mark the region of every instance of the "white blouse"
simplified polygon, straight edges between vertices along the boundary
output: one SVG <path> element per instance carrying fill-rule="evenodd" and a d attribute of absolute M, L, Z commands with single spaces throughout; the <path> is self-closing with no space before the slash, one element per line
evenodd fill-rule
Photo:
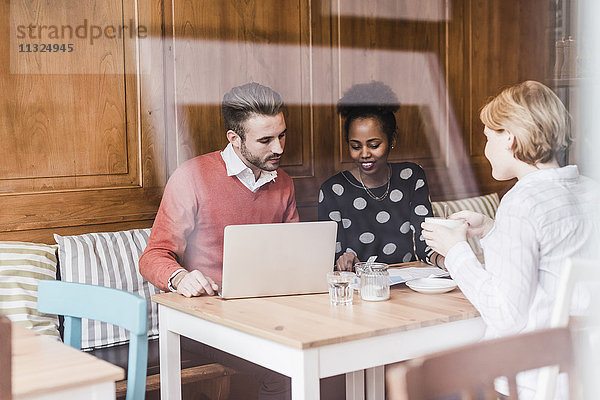
<path fill-rule="evenodd" d="M 459 243 L 451 248 L 445 259 L 446 267 L 465 295 L 479 311 L 487 326 L 485 339 L 532 331 L 548 327 L 558 285 L 566 258 L 571 257 L 592 258 L 598 253 L 596 248 L 600 242 L 599 215 L 600 205 L 597 185 L 590 179 L 580 176 L 576 165 L 560 168 L 539 170 L 522 177 L 501 200 L 492 230 L 480 241 L 484 252 L 485 265 L 479 262 L 466 242 Z M 574 309 L 581 308 L 582 299 L 575 298 Z M 535 388 L 535 381 L 531 380 L 531 387 Z M 520 379 L 519 385 L 526 384 Z"/>

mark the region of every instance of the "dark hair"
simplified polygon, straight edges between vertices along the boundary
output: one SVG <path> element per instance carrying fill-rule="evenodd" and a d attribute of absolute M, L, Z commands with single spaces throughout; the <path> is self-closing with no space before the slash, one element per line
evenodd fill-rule
<path fill-rule="evenodd" d="M 349 141 L 349 129 L 352 122 L 358 119 L 372 118 L 378 121 L 382 130 L 386 135 L 390 144 L 394 140 L 397 133 L 397 125 L 394 113 L 400 108 L 400 104 L 396 95 L 390 87 L 383 83 L 378 81 L 371 81 L 370 83 L 358 84 L 352 86 L 337 103 L 338 112 L 344 120 L 344 130 L 346 143 Z"/>
<path fill-rule="evenodd" d="M 283 101 L 279 93 L 268 87 L 259 84 L 255 82 L 251 82 L 240 86 L 234 87 L 224 95 L 222 103 L 222 112 L 225 124 L 226 130 L 231 130 L 237 133 L 243 140 L 245 137 L 244 122 L 253 116 L 260 115 L 274 116 L 282 112 L 284 105 Z"/>

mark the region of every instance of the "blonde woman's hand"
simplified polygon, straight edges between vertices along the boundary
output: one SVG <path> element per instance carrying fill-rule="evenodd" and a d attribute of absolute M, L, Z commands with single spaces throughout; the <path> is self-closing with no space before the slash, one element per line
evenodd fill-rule
<path fill-rule="evenodd" d="M 466 221 L 468 227 L 467 230 L 467 237 L 478 237 L 480 238 L 486 235 L 492 228 L 494 224 L 494 220 L 484 214 L 478 213 L 472 211 L 464 210 L 465 211 L 460 211 L 449 216 L 449 219 L 462 220 Z"/>
<path fill-rule="evenodd" d="M 427 245 L 430 247 L 440 255 L 445 257 L 450 249 L 459 242 L 466 241 L 467 234 L 466 233 L 468 228 L 466 222 L 464 222 L 459 226 L 455 228 L 450 228 L 434 223 L 423 222 L 421 225 L 422 229 L 422 234 L 425 239 Z"/>

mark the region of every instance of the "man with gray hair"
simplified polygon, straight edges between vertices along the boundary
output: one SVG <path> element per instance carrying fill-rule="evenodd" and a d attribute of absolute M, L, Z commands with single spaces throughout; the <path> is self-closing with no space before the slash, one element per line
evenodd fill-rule
<path fill-rule="evenodd" d="M 257 83 L 249 83 L 232 89 L 223 97 L 222 108 L 229 143 L 225 149 L 196 157 L 183 163 L 169 179 L 154 223 L 148 245 L 139 262 L 141 274 L 150 282 L 161 290 L 178 292 L 187 297 L 215 294 L 221 282 L 224 226 L 231 225 L 265 223 L 295 222 L 299 220 L 297 213 L 292 180 L 279 166 L 284 149 L 287 130 L 282 110 L 284 105 L 280 95 L 273 90 Z"/>
<path fill-rule="evenodd" d="M 139 261 L 140 274 L 160 290 L 177 292 L 187 297 L 215 294 L 220 286 L 222 273 L 224 228 L 228 225 L 293 222 L 299 222 L 292 179 L 279 166 L 284 149 L 287 130 L 283 112 L 284 105 L 280 95 L 272 89 L 256 83 L 249 83 L 232 89 L 223 97 L 222 108 L 229 143 L 225 149 L 196 157 L 181 164 L 168 181 L 152 230 L 148 244 Z M 250 374 L 260 381 L 259 399 L 286 399 L 290 397 L 290 383 L 288 378 L 238 358 L 197 343 L 187 343 L 191 350 L 213 360 Z"/>

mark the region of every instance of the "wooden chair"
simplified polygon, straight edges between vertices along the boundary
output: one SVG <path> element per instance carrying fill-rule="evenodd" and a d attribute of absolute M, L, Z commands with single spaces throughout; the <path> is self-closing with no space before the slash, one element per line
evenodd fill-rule
<path fill-rule="evenodd" d="M 147 321 L 147 308 L 146 301 L 138 295 L 117 289 L 93 285 L 59 281 L 40 280 L 38 287 L 38 311 L 45 313 L 64 315 L 64 342 L 77 349 L 81 349 L 81 319 L 85 318 L 103 321 L 123 327 L 129 331 L 129 355 L 126 400 L 141 400 L 145 399 L 146 376 L 148 352 Z"/>
<path fill-rule="evenodd" d="M 12 397 L 12 373 L 11 369 L 12 363 L 12 341 L 11 322 L 7 317 L 0 315 L 0 400 L 10 400 Z"/>
<path fill-rule="evenodd" d="M 592 284 L 600 284 L 600 260 L 597 261 L 577 259 L 567 259 L 562 274 L 551 319 L 550 327 L 565 327 L 569 325 L 570 313 L 576 285 L 581 282 L 586 282 Z M 558 368 L 556 367 L 548 367 L 543 369 L 540 373 L 538 381 L 538 394 L 540 399 L 549 399 L 554 398 Z M 597 317 L 598 313 L 589 308 L 586 313 L 591 316 L 585 318 L 585 325 L 591 325 L 598 326 L 598 321 L 592 321 L 591 317 Z M 580 319 L 578 325 L 581 342 L 588 342 L 584 336 L 590 334 L 587 326 L 582 326 L 582 322 Z M 590 307 L 597 307 L 598 299 L 591 298 Z M 591 288 L 592 293 L 596 292 L 596 288 Z"/>
<path fill-rule="evenodd" d="M 504 376 L 508 379 L 511 398 L 517 398 L 516 373 L 551 365 L 559 365 L 561 369 L 569 373 L 570 383 L 576 382 L 571 334 L 568 328 L 551 329 L 475 343 L 387 367 L 386 376 L 389 400 L 475 399 L 499 399 L 494 387 L 495 378 Z M 574 383 L 570 386 L 572 399 L 578 399 L 573 395 L 580 392 Z"/>

